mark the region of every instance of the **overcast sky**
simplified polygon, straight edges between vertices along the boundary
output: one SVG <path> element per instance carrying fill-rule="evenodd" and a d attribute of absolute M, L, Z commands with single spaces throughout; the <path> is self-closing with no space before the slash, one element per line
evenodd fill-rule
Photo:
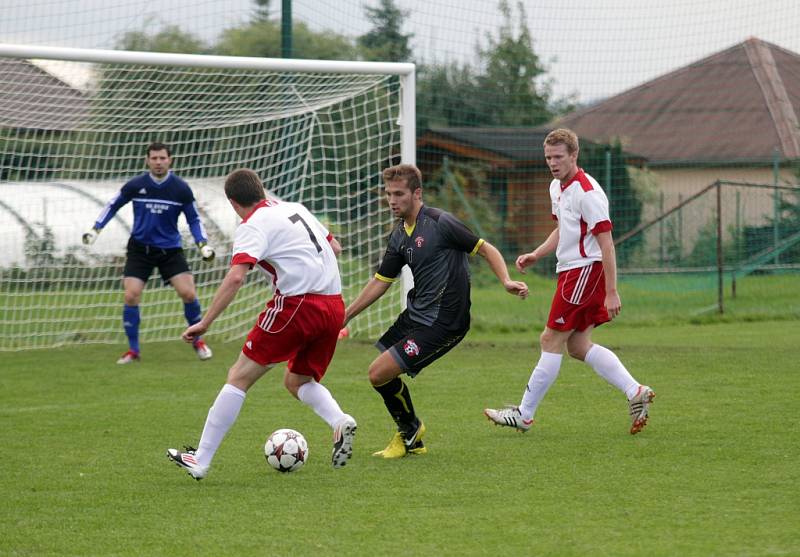
<path fill-rule="evenodd" d="M 547 65 L 558 96 L 576 92 L 583 102 L 614 94 L 755 36 L 800 54 L 800 0 L 569 0 L 544 2 L 524 0 L 528 26 L 534 38 L 534 49 Z M 252 12 L 252 0 L 51 0 L 0 0 L 4 11 L 0 23 L 0 42 L 79 47 L 109 48 L 124 31 L 158 27 L 174 23 L 212 43 L 222 30 L 245 22 Z M 396 4 L 410 13 L 404 31 L 414 34 L 413 45 L 418 61 L 473 60 L 476 42 L 501 24 L 497 3 L 490 0 L 396 0 Z M 364 14 L 364 4 L 376 5 L 378 0 L 293 0 L 294 20 L 303 20 L 315 29 L 329 29 L 355 38 L 370 28 Z M 273 0 L 273 12 L 278 16 L 281 0 Z"/>

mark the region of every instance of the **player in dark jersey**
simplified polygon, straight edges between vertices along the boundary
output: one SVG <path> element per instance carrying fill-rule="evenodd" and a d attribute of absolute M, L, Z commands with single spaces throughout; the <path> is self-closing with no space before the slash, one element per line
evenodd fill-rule
<path fill-rule="evenodd" d="M 83 235 L 82 242 L 88 245 L 94 243 L 96 237 L 122 206 L 132 201 L 134 218 L 133 229 L 127 247 L 127 256 L 123 276 L 124 297 L 123 324 L 129 343 L 129 350 L 118 359 L 117 364 L 125 364 L 140 360 L 139 334 L 140 315 L 139 305 L 144 287 L 154 268 L 158 268 L 163 280 L 171 284 L 184 303 L 184 314 L 190 326 L 202 318 L 201 306 L 197 298 L 194 281 L 183 253 L 181 238 L 177 225 L 178 218 L 183 212 L 204 261 L 212 261 L 215 254 L 213 248 L 207 245 L 207 238 L 200 219 L 193 193 L 187 183 L 169 170 L 172 162 L 170 149 L 161 142 L 148 145 L 146 163 L 149 171 L 129 180 L 106 206 L 91 230 Z M 198 338 L 193 345 L 199 358 L 204 361 L 212 357 L 212 351 L 202 339 Z"/>
<path fill-rule="evenodd" d="M 529 294 L 525 282 L 511 280 L 501 253 L 491 244 L 476 236 L 451 213 L 422 204 L 422 174 L 415 165 L 401 164 L 384 170 L 383 177 L 388 204 L 398 221 L 390 235 L 386 252 L 376 273 L 353 302 L 346 308 L 345 324 L 382 296 L 399 276 L 403 266 L 408 264 L 414 279 L 414 287 L 407 295 L 407 307 L 375 345 L 382 352 L 369 367 L 369 379 L 374 389 L 382 396 L 387 409 L 397 425 L 397 431 L 386 448 L 373 454 L 385 458 L 399 458 L 411 454 L 424 454 L 427 450 L 422 441 L 426 428 L 415 413 L 408 387 L 399 376 L 404 373 L 413 378 L 424 368 L 445 354 L 463 339 L 470 327 L 470 279 L 467 255 L 481 254 L 509 293 L 524 298 Z"/>

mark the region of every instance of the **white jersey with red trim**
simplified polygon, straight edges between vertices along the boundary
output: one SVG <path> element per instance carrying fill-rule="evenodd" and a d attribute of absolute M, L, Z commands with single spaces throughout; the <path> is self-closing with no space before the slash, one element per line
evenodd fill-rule
<path fill-rule="evenodd" d="M 550 193 L 553 217 L 558 221 L 559 239 L 556 251 L 558 272 L 589 265 L 594 262 L 602 260 L 602 254 L 595 236 L 601 232 L 613 230 L 610 219 L 608 200 L 603 190 L 594 178 L 579 169 L 569 183 L 563 184 L 555 178 L 550 185 Z"/>
<path fill-rule="evenodd" d="M 257 266 L 265 274 L 277 295 L 292 296 L 310 293 L 332 295 L 341 294 L 341 280 L 336 257 L 329 242 L 332 237 L 327 229 L 301 204 L 270 199 L 260 202 L 236 229 L 233 247 L 231 265 L 244 263 Z"/>

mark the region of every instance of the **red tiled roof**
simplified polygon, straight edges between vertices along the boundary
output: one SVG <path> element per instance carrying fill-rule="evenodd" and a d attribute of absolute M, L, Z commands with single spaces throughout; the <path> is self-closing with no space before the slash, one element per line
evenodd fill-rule
<path fill-rule="evenodd" d="M 772 162 L 776 147 L 784 159 L 800 159 L 800 130 L 797 116 L 800 111 L 800 55 L 752 37 L 746 41 L 558 120 L 555 125 L 572 128 L 579 136 L 604 143 L 615 137 L 622 139 L 624 147 L 647 158 L 652 166 L 692 163 L 711 164 Z"/>

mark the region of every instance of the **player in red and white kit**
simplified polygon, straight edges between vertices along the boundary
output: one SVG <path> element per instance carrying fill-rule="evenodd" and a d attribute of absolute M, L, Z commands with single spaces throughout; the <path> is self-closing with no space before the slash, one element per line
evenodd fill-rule
<path fill-rule="evenodd" d="M 198 480 L 205 477 L 215 453 L 227 432 L 236 420 L 248 389 L 276 363 L 288 361 L 283 383 L 291 394 L 314 410 L 334 430 L 333 467 L 343 467 L 351 456 L 356 427 L 355 419 L 343 412 L 329 391 L 320 383 L 333 356 L 344 315 L 340 276 L 336 258 L 342 249 L 324 226 L 301 204 L 267 199 L 263 185 L 255 172 L 242 168 L 229 175 L 225 183 L 225 192 L 233 209 L 243 220 L 236 230 L 230 268 L 204 317 L 181 335 L 187 343 L 205 332 L 234 299 L 249 270 L 255 266 L 263 272 L 273 289 L 273 296 L 249 333 L 239 358 L 229 370 L 226 382 L 209 411 L 198 448 L 168 449 L 168 457 Z"/>
<path fill-rule="evenodd" d="M 570 356 L 587 363 L 605 380 L 623 392 L 628 397 L 631 420 L 630 434 L 636 434 L 647 424 L 650 401 L 656 396 L 651 388 L 636 381 L 613 352 L 591 341 L 593 328 L 609 321 L 620 313 L 621 303 L 616 284 L 616 258 L 607 198 L 597 181 L 577 166 L 579 148 L 577 135 L 566 129 L 557 129 L 548 134 L 544 142 L 545 159 L 554 178 L 550 186 L 552 214 L 558 225 L 544 242 L 533 251 L 519 256 L 515 265 L 521 272 L 542 257 L 556 250 L 558 282 L 546 327 L 540 338 L 541 356 L 531 375 L 520 404 L 502 409 L 485 409 L 484 414 L 494 423 L 526 431 L 531 427 L 536 408 L 558 375 L 565 345 Z"/>

